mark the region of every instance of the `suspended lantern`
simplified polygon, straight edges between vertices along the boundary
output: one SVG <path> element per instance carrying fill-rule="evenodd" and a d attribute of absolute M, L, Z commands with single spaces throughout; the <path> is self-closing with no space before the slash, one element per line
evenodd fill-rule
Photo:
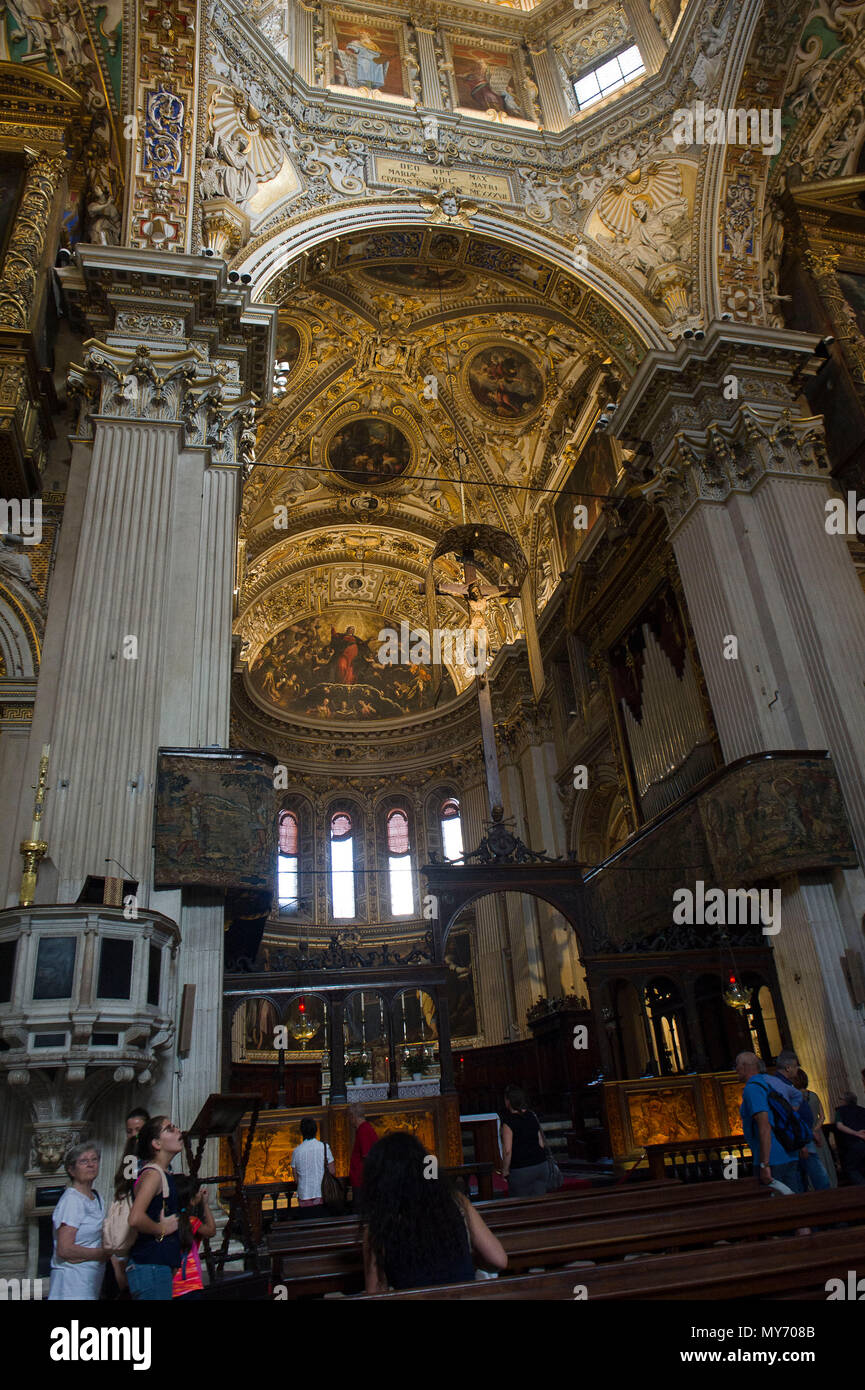
<path fill-rule="evenodd" d="M 317 1029 L 308 1016 L 305 999 L 302 995 L 298 1004 L 299 1021 L 292 1026 L 290 1031 L 303 1047 L 314 1037 Z"/>
<path fill-rule="evenodd" d="M 731 975 L 723 994 L 724 1002 L 730 1007 L 738 1011 L 747 1011 L 750 1007 L 753 989 L 745 986 L 739 981 L 735 975 Z"/>

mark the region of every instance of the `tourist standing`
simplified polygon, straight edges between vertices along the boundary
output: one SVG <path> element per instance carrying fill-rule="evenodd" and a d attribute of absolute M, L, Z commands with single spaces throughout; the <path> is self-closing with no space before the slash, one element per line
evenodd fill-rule
<path fill-rule="evenodd" d="M 182 1150 L 182 1131 L 166 1116 L 155 1116 L 145 1124 L 139 1134 L 138 1154 L 142 1166 L 135 1184 L 135 1194 L 128 1224 L 139 1233 L 130 1253 L 125 1272 L 135 1301 L 169 1301 L 172 1297 L 173 1274 L 182 1265 L 178 1228 L 178 1206 L 175 1177 L 168 1171 L 172 1159 Z"/>
<path fill-rule="evenodd" d="M 843 1172 L 852 1185 L 865 1185 L 865 1108 L 857 1104 L 855 1094 L 849 1091 L 842 1098 L 842 1103 L 835 1112 L 836 1139 Z"/>
<path fill-rule="evenodd" d="M 355 1129 L 354 1143 L 351 1155 L 349 1172 L 354 1201 L 357 1202 L 360 1195 L 363 1179 L 364 1162 L 371 1149 L 378 1141 L 378 1135 L 374 1127 L 366 1118 L 363 1107 L 359 1104 L 353 1104 L 349 1110 L 351 1122 Z"/>
<path fill-rule="evenodd" d="M 300 1123 L 302 1141 L 292 1153 L 291 1163 L 297 1185 L 298 1208 L 302 1211 L 323 1206 L 321 1190 L 325 1169 L 335 1176 L 335 1167 L 332 1153 L 329 1146 L 316 1138 L 317 1132 L 316 1120 L 305 1116 Z"/>
<path fill-rule="evenodd" d="M 536 1115 L 528 1109 L 526 1097 L 521 1087 L 510 1085 L 505 1092 L 505 1112 L 501 1121 L 502 1176 L 509 1180 L 509 1196 L 516 1197 L 544 1195 L 547 1191 L 548 1177 L 544 1136 Z"/>
<path fill-rule="evenodd" d="M 826 1187 L 837 1187 L 837 1173 L 833 1157 L 827 1141 L 821 1129 L 826 1120 L 822 1104 L 816 1093 L 810 1090 L 807 1074 L 799 1067 L 795 1079 L 795 1085 L 801 1092 L 813 1118 L 813 1142 L 808 1146 L 809 1160 L 804 1166 L 804 1172 L 814 1190 L 822 1190 Z M 813 1180 L 812 1164 L 816 1161 L 826 1174 L 826 1183 L 821 1185 Z"/>
<path fill-rule="evenodd" d="M 69 1149 L 64 1158 L 64 1166 L 70 1179 L 70 1184 L 54 1209 L 52 1220 L 55 1240 L 51 1266 L 49 1301 L 94 1301 L 98 1299 L 106 1261 L 111 1253 L 102 1246 L 102 1225 L 105 1213 L 101 1197 L 92 1188 L 98 1174 L 100 1157 L 99 1147 L 92 1142 L 80 1144 Z"/>
<path fill-rule="evenodd" d="M 201 1240 L 205 1238 L 210 1239 L 216 1234 L 216 1222 L 209 1207 L 207 1189 L 188 1175 L 179 1174 L 176 1179 L 178 1203 L 179 1237 L 182 1260 L 180 1269 L 173 1275 L 173 1299 L 200 1300 L 203 1295 L 204 1282 L 199 1251 Z"/>
<path fill-rule="evenodd" d="M 755 1171 L 760 1185 L 769 1185 L 778 1181 L 793 1193 L 802 1193 L 804 1189 L 799 1160 L 807 1151 L 805 1142 L 796 1143 L 785 1133 L 785 1140 L 791 1144 L 789 1150 L 780 1140 L 773 1125 L 774 1112 L 769 1092 L 773 1089 L 780 1092 L 780 1087 L 773 1085 L 774 1079 L 763 1073 L 761 1060 L 752 1051 L 738 1054 L 735 1063 L 735 1069 L 740 1080 L 745 1083 L 740 1111 L 745 1139 L 751 1149 Z M 795 1111 L 790 1111 L 795 1122 Z"/>

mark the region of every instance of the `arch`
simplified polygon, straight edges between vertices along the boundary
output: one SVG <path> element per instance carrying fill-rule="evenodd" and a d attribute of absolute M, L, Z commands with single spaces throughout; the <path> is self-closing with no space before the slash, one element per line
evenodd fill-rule
<path fill-rule="evenodd" d="M 496 866 L 471 864 L 453 865 L 434 864 L 422 867 L 429 891 L 437 906 L 437 959 L 442 959 L 450 932 L 468 907 L 483 898 L 500 894 L 523 894 L 546 902 L 562 915 L 575 932 L 581 956 L 590 940 L 589 923 L 585 891 L 577 864 L 554 863 L 545 865 Z"/>
<path fill-rule="evenodd" d="M 231 270 L 250 275 L 263 293 L 271 281 L 304 253 L 311 252 L 337 237 L 344 239 L 357 232 L 394 231 L 438 225 L 415 200 L 370 198 L 360 202 L 347 202 L 295 222 L 286 218 L 283 223 L 253 238 L 230 264 Z M 512 250 L 517 227 L 520 251 L 538 256 L 552 266 L 566 272 L 575 282 L 595 293 L 601 301 L 624 319 L 645 349 L 669 348 L 669 341 L 657 319 L 638 298 L 598 266 L 590 264 L 578 276 L 574 274 L 572 248 L 544 233 L 537 225 L 514 221 L 491 209 L 482 209 L 473 219 L 468 235 L 486 236 Z"/>
<path fill-rule="evenodd" d="M 38 672 L 41 657 L 40 636 L 35 623 L 27 608 L 34 602 L 31 595 L 28 605 L 14 590 L 11 583 L 0 583 L 0 668 L 8 679 L 34 679 Z"/>

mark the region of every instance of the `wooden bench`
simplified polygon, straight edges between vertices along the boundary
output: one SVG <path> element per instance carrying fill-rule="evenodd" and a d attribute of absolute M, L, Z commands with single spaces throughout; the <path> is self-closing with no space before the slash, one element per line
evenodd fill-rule
<path fill-rule="evenodd" d="M 550 1194 L 551 1200 L 544 1198 L 517 1199 L 513 1202 L 489 1204 L 489 1208 L 477 1206 L 489 1228 L 502 1238 L 503 1233 L 539 1225 L 544 1226 L 570 1223 L 578 1219 L 606 1219 L 683 1206 L 695 1206 L 714 1202 L 741 1201 L 742 1193 L 732 1181 L 685 1186 L 665 1181 L 644 1191 L 596 1192 L 590 1196 L 579 1193 L 570 1194 L 570 1200 L 562 1200 L 560 1194 Z M 284 1223 L 272 1231 L 268 1245 L 272 1256 L 278 1253 L 296 1255 L 309 1251 L 345 1247 L 357 1244 L 361 1238 L 359 1221 L 352 1218 L 325 1222 Z"/>
<path fill-rule="evenodd" d="M 589 1302 L 624 1300 L 825 1299 L 825 1284 L 830 1277 L 846 1279 L 848 1270 L 860 1264 L 865 1233 L 859 1225 L 852 1229 L 786 1239 L 781 1242 L 754 1242 L 597 1267 L 436 1287 L 428 1289 L 355 1296 L 366 1301 L 470 1300 L 571 1301 L 578 1297 Z"/>
<path fill-rule="evenodd" d="M 549 1223 L 496 1232 L 508 1252 L 508 1274 L 583 1260 L 611 1260 L 625 1255 L 700 1246 L 727 1239 L 744 1241 L 813 1224 L 865 1219 L 865 1189 L 843 1189 L 782 1198 L 749 1187 L 750 1195 L 742 1193 L 737 1204 L 729 1200 L 673 1206 L 642 1214 L 597 1216 L 593 1213 L 563 1224 Z M 273 1282 L 287 1285 L 293 1297 L 357 1291 L 362 1277 L 362 1251 L 357 1239 L 296 1254 L 273 1250 Z"/>

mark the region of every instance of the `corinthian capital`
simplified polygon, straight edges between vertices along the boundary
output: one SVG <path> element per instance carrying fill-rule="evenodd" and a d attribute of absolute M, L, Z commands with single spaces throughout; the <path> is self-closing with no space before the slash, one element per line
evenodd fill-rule
<path fill-rule="evenodd" d="M 712 324 L 703 341 L 683 341 L 675 353 L 654 352 L 645 359 L 623 400 L 615 420 L 616 435 L 639 450 L 628 468 L 646 497 L 662 505 L 673 528 L 699 503 L 723 503 L 732 492 L 752 492 L 767 475 L 802 478 L 827 476 L 829 464 L 824 442 L 822 418 L 811 415 L 799 393 L 803 375 L 817 369 L 813 360 L 818 338 L 752 326 L 717 323 Z"/>

